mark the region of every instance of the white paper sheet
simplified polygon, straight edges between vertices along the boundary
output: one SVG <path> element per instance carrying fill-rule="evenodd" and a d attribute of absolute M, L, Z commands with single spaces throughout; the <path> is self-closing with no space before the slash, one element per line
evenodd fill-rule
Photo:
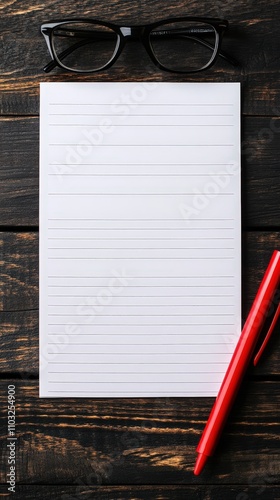
<path fill-rule="evenodd" d="M 217 393 L 240 332 L 241 231 L 240 202 L 240 137 L 239 83 L 152 83 L 41 83 L 40 162 L 40 397 L 143 397 L 166 396 L 213 396 Z"/>

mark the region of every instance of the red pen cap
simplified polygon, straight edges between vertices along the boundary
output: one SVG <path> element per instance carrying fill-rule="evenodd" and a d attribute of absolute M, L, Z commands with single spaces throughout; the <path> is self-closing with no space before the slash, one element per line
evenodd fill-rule
<path fill-rule="evenodd" d="M 257 353 L 254 358 L 253 364 L 256 366 L 260 359 L 266 347 L 275 327 L 280 315 L 280 303 L 279 303 L 267 333 Z"/>

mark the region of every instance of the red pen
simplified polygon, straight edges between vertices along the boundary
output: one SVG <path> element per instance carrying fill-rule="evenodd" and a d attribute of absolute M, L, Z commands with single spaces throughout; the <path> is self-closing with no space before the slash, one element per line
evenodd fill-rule
<path fill-rule="evenodd" d="M 242 331 L 213 407 L 202 435 L 196 450 L 198 454 L 194 470 L 194 475 L 199 475 L 203 469 L 208 457 L 212 455 L 214 451 L 233 403 L 236 396 L 244 374 L 250 361 L 261 331 L 264 322 L 275 299 L 275 294 L 280 282 L 280 251 L 274 251 Z M 270 327 L 260 348 L 258 353 L 254 359 L 254 365 L 256 365 L 271 335 L 273 329 L 280 314 L 280 303 L 277 308 Z"/>

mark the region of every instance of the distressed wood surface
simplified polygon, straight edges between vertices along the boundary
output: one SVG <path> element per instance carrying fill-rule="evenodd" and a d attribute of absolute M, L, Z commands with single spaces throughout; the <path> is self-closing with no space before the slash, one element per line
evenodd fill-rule
<path fill-rule="evenodd" d="M 38 381 L 10 380 L 1 382 L 0 412 L 2 419 L 6 413 L 7 386 L 14 383 L 16 392 L 17 416 L 16 446 L 18 463 L 17 484 L 26 484 L 26 477 L 29 484 L 64 484 L 72 485 L 79 481 L 85 484 L 119 485 L 178 484 L 182 485 L 229 484 L 243 485 L 250 481 L 261 484 L 263 476 L 270 475 L 271 484 L 279 484 L 280 470 L 279 429 L 279 414 L 275 413 L 275 406 L 280 407 L 280 390 L 278 382 L 270 382 L 246 380 L 235 404 L 214 457 L 210 458 L 203 476 L 197 477 L 193 475 L 195 448 L 213 402 L 213 398 L 187 398 L 75 399 L 56 399 L 46 398 L 38 400 Z M 8 452 L 5 448 L 6 437 L 2 436 L 1 440 L 4 461 Z M 5 479 L 2 473 L 1 482 Z"/>
<path fill-rule="evenodd" d="M 106 486 L 90 486 L 86 483 L 77 480 L 76 484 L 72 486 L 60 485 L 62 486 L 28 485 L 18 485 L 17 494 L 12 496 L 17 500 L 27 499 L 30 500 L 37 500 L 42 497 L 45 500 L 52 500 L 56 499 L 65 500 L 91 499 L 98 500 L 184 500 L 188 499 L 199 500 L 237 500 L 248 500 L 261 498 L 280 500 L 280 486 L 272 486 L 270 482 L 273 476 L 270 474 L 265 474 L 259 478 L 259 484 L 253 474 L 244 485 L 233 486 L 221 485 L 209 485 L 157 486 L 119 486 L 114 487 Z M 0 486 L 0 498 L 5 498 L 5 488 Z"/>
<path fill-rule="evenodd" d="M 2 355 L 0 359 L 0 373 L 19 374 L 23 376 L 38 375 L 38 346 L 39 342 L 38 331 L 38 264 L 39 260 L 38 249 L 38 233 L 34 232 L 21 233 L 3 232 L 0 235 L 0 245 L 3 261 L 1 277 L 0 308 L 0 315 L 5 333 L 2 342 Z M 280 235 L 276 232 L 251 232 L 243 233 L 244 250 L 243 255 L 243 318 L 245 319 L 258 287 L 264 271 L 274 248 L 280 247 Z M 280 330 L 280 323 L 268 347 L 263 360 L 256 369 L 251 368 L 250 375 L 255 376 L 280 375 L 280 338 L 277 334 Z M 15 351 L 14 345 L 18 346 Z"/>
<path fill-rule="evenodd" d="M 200 477 L 194 477 L 192 471 L 195 455 L 195 448 L 213 402 L 211 398 L 95 399 L 38 399 L 38 239 L 39 81 L 237 81 L 242 83 L 242 134 L 241 138 L 243 237 L 242 260 L 243 320 L 247 314 L 273 249 L 280 248 L 280 117 L 280 96 L 279 29 L 280 5 L 279 1 L 227 0 L 211 0 L 204 2 L 177 0 L 123 0 L 68 2 L 33 0 L 3 0 L 0 7 L 0 230 L 0 319 L 1 323 L 0 390 L 0 437 L 1 441 L 0 498 L 57 500 L 91 499 L 104 500 L 247 500 L 251 499 L 280 500 L 279 392 L 280 330 L 279 324 L 259 366 L 249 370 L 216 453 Z M 180 15 L 191 15 L 226 18 L 230 21 L 230 29 L 223 42 L 223 48 L 239 61 L 239 67 L 234 68 L 219 60 L 211 71 L 188 77 L 169 74 L 157 69 L 149 60 L 141 44 L 128 44 L 117 64 L 108 71 L 86 76 L 55 70 L 47 76 L 41 69 L 50 59 L 39 27 L 43 22 L 65 18 L 88 17 L 118 22 L 124 25 L 147 23 L 153 20 Z M 7 495 L 7 387 L 10 383 L 16 385 L 17 447 L 17 479 L 16 494 Z"/>
<path fill-rule="evenodd" d="M 35 117 L 7 117 L 0 121 L 0 134 L 2 141 L 2 147 L 0 177 L 0 226 L 19 225 L 31 226 L 38 225 L 39 193 L 39 120 Z M 242 126 L 242 141 L 241 145 L 243 210 L 243 227 L 269 227 L 279 225 L 280 219 L 279 207 L 280 193 L 279 177 L 280 173 L 280 119 L 268 117 L 261 118 L 253 117 L 245 117 Z"/>
<path fill-rule="evenodd" d="M 134 44 L 127 49 L 119 61 L 110 71 L 81 77 L 56 71 L 48 76 L 43 75 L 42 68 L 49 59 L 43 38 L 39 31 L 40 24 L 49 20 L 79 17 L 90 17 L 127 24 L 138 24 L 150 22 L 155 19 L 183 15 L 191 15 L 227 18 L 232 26 L 223 43 L 224 48 L 239 60 L 240 65 L 237 69 L 220 62 L 211 71 L 200 76 L 187 77 L 187 81 L 239 81 L 243 83 L 243 114 L 253 114 L 278 115 L 280 107 L 279 86 L 279 30 L 278 23 L 280 11 L 280 3 L 276 0 L 270 0 L 268 9 L 266 0 L 261 0 L 257 2 L 240 0 L 235 2 L 215 0 L 205 2 L 174 0 L 166 2 L 162 0 L 112 0 L 108 2 L 86 0 L 78 3 L 71 0 L 66 4 L 57 0 L 44 2 L 37 0 L 31 2 L 3 0 L 1 8 L 0 28 L 4 50 L 1 60 L 1 74 L 0 78 L 1 100 L 0 108 L 4 114 L 38 114 L 38 87 L 40 81 L 59 81 L 65 78 L 69 81 L 142 80 L 182 81 L 186 78 L 161 72 L 154 67 L 147 57 L 143 48 Z"/>

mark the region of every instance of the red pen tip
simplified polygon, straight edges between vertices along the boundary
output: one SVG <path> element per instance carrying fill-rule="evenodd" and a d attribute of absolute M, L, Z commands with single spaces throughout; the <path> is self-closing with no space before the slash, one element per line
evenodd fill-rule
<path fill-rule="evenodd" d="M 195 475 L 199 475 L 202 471 L 207 461 L 208 457 L 207 455 L 199 453 L 197 457 L 196 464 L 195 463 L 194 473 Z"/>

